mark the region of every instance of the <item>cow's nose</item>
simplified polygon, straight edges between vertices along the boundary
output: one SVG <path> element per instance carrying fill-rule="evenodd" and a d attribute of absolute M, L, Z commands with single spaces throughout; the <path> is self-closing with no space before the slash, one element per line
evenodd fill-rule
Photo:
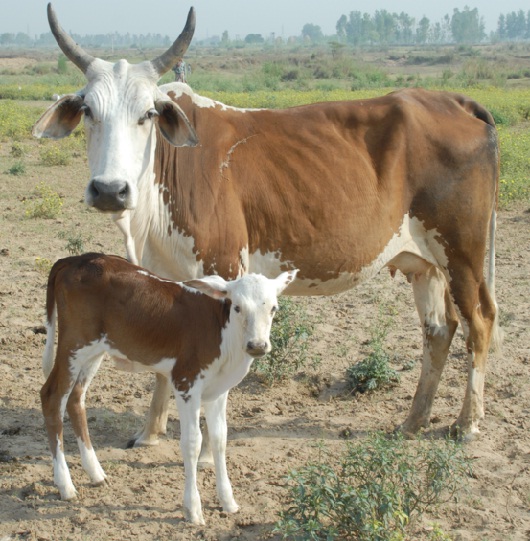
<path fill-rule="evenodd" d="M 268 343 L 264 341 L 260 340 L 252 340 L 247 343 L 246 349 L 247 353 L 253 357 L 261 357 L 265 355 L 270 349 Z"/>
<path fill-rule="evenodd" d="M 104 181 L 93 179 L 90 184 L 88 190 L 92 206 L 101 211 L 105 211 L 114 212 L 126 209 L 129 195 L 129 187 L 126 181 Z"/>

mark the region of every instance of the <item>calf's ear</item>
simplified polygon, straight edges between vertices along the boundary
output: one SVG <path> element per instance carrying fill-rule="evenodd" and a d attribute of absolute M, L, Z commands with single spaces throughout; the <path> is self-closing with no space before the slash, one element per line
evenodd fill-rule
<path fill-rule="evenodd" d="M 61 139 L 71 134 L 79 123 L 83 114 L 81 108 L 84 102 L 83 98 L 75 94 L 65 96 L 49 107 L 32 128 L 32 134 L 38 138 L 43 138 Z"/>
<path fill-rule="evenodd" d="M 277 288 L 277 295 L 280 295 L 286 288 L 295 278 L 298 272 L 298 268 L 290 271 L 285 272 L 279 275 L 275 280 Z"/>
<path fill-rule="evenodd" d="M 228 293 L 227 292 L 226 281 L 218 276 L 214 275 L 200 279 L 190 280 L 182 283 L 183 285 L 197 290 L 215 299 L 221 300 L 226 298 Z"/>

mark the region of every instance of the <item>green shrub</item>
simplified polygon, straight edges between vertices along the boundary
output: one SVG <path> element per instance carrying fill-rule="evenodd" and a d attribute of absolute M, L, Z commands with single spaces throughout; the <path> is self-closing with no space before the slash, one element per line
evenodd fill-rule
<path fill-rule="evenodd" d="M 288 509 L 282 512 L 274 530 L 286 539 L 305 541 L 310 540 L 402 541 L 412 521 L 434 506 L 451 499 L 471 472 L 471 459 L 467 457 L 461 445 L 449 440 L 440 442 L 424 441 L 405 441 L 401 435 L 390 439 L 382 433 L 371 434 L 366 440 L 347 444 L 344 452 L 338 457 L 321 446 L 318 459 L 290 473 L 288 477 Z"/>
<path fill-rule="evenodd" d="M 16 162 L 9 168 L 8 173 L 9 174 L 17 176 L 24 174 L 26 171 L 26 167 L 24 163 L 20 161 L 19 161 L 17 162 Z"/>
<path fill-rule="evenodd" d="M 13 157 L 17 158 L 21 158 L 25 153 L 24 147 L 19 143 L 15 141 L 12 144 L 10 153 Z"/>
<path fill-rule="evenodd" d="M 391 324 L 391 318 L 383 316 L 382 309 L 380 306 L 378 319 L 371 330 L 371 337 L 368 343 L 369 352 L 367 357 L 347 369 L 347 378 L 351 388 L 354 393 L 362 393 L 399 382 L 400 377 L 397 371 L 390 367 L 390 356 L 385 350 L 384 344 Z"/>
<path fill-rule="evenodd" d="M 70 255 L 79 255 L 84 252 L 84 242 L 90 240 L 90 238 L 84 238 L 80 233 L 74 232 L 70 232 L 68 233 L 64 232 L 60 232 L 58 236 L 62 239 L 66 240 L 65 248 Z"/>
<path fill-rule="evenodd" d="M 63 202 L 60 196 L 50 187 L 46 183 L 42 182 L 35 187 L 35 198 L 24 201 L 26 208 L 26 216 L 30 218 L 55 218 L 59 215 Z"/>
<path fill-rule="evenodd" d="M 267 384 L 271 385 L 287 378 L 294 374 L 308 362 L 308 340 L 313 332 L 314 325 L 310 320 L 302 304 L 289 297 L 279 297 L 279 309 L 272 324 L 271 333 L 271 341 L 272 349 L 269 354 L 253 363 L 253 370 L 260 375 Z"/>

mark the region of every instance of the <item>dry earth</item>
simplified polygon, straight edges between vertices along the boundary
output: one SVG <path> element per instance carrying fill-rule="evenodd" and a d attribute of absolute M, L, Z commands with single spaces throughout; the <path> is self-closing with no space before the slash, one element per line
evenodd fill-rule
<path fill-rule="evenodd" d="M 21 177 L 4 173 L 13 163 L 8 142 L 0 144 L 0 540 L 227 540 L 280 539 L 270 532 L 286 497 L 286 473 L 311 457 L 312 443 L 321 439 L 338 452 L 346 434 L 355 439 L 372 430 L 389 430 L 406 417 L 420 369 L 421 336 L 409 286 L 403 277 L 392 278 L 386 273 L 348 293 L 329 298 L 302 299 L 317 324 L 311 351 L 321 356 L 320 365 L 281 385 L 268 389 L 252 374 L 229 395 L 228 470 L 241 511 L 229 517 L 218 509 L 213 471 L 206 469 L 198 474 L 207 527 L 195 527 L 182 520 L 183 467 L 178 442 L 179 426 L 173 406 L 168 435 L 158 447 L 124 450 L 124 444 L 141 425 L 148 407 L 153 383 L 151 375 L 128 375 L 104 366 L 91 386 L 87 400 L 89 421 L 93 442 L 109 478 L 109 486 L 91 487 L 82 469 L 73 432 L 66 422 L 65 445 L 73 479 L 80 493 L 77 502 L 61 502 L 52 481 L 52 468 L 40 409 L 39 390 L 43 382 L 41 363 L 45 273 L 38 270 L 35 258 L 57 259 L 66 255 L 67 237 L 83 236 L 85 249 L 123 253 L 120 237 L 108 218 L 86 209 L 81 202 L 87 171 L 85 159 L 79 156 L 67 167 L 38 166 L 38 142 L 25 142 L 27 171 Z M 525 205 L 502 211 L 498 219 L 497 294 L 506 335 L 502 355 L 490 358 L 485 394 L 486 414 L 479 439 L 467 444 L 467 451 L 474 459 L 474 476 L 466 481 L 457 500 L 431 512 L 415 525 L 411 539 L 427 539 L 430 526 L 436 522 L 455 540 L 521 541 L 530 539 L 530 347 L 528 337 L 530 318 L 530 213 Z M 413 370 L 403 371 L 400 384 L 396 388 L 354 398 L 344 387 L 345 368 L 365 355 L 365 343 L 382 305 L 396 312 L 386 345 L 400 360 L 397 366 L 415 360 Z M 463 397 L 466 373 L 461 334 L 457 337 L 437 396 L 430 433 L 439 437 L 457 416 Z M 38 181 L 45 181 L 65 197 L 61 217 L 51 220 L 24 218 L 24 199 L 30 198 Z"/>

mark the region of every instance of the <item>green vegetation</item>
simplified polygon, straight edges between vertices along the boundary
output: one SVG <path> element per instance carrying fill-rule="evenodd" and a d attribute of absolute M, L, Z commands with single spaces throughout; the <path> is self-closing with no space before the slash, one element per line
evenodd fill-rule
<path fill-rule="evenodd" d="M 60 196 L 49 186 L 46 183 L 42 182 L 35 187 L 35 195 L 30 199 L 24 201 L 26 208 L 26 217 L 31 218 L 44 218 L 49 219 L 56 218 L 60 213 L 63 202 Z"/>
<path fill-rule="evenodd" d="M 308 350 L 309 346 L 309 339 L 313 333 L 314 325 L 300 302 L 288 297 L 279 297 L 279 309 L 273 321 L 271 332 L 271 339 L 272 351 L 262 359 L 257 359 L 253 364 L 253 369 L 269 386 L 291 377 L 309 362 Z"/>
<path fill-rule="evenodd" d="M 452 441 L 405 441 L 402 436 L 390 438 L 383 434 L 375 433 L 361 441 L 347 443 L 344 452 L 338 456 L 320 445 L 318 458 L 291 472 L 288 478 L 288 507 L 281 514 L 274 530 L 286 539 L 305 541 L 312 540 L 403 541 L 414 520 L 438 504 L 452 499 L 471 474 L 471 460 L 460 445 Z M 431 539 L 448 539 L 438 527 Z"/>
<path fill-rule="evenodd" d="M 26 167 L 24 163 L 20 161 L 17 161 L 9 168 L 7 172 L 12 175 L 16 176 L 23 175 L 26 171 Z"/>

